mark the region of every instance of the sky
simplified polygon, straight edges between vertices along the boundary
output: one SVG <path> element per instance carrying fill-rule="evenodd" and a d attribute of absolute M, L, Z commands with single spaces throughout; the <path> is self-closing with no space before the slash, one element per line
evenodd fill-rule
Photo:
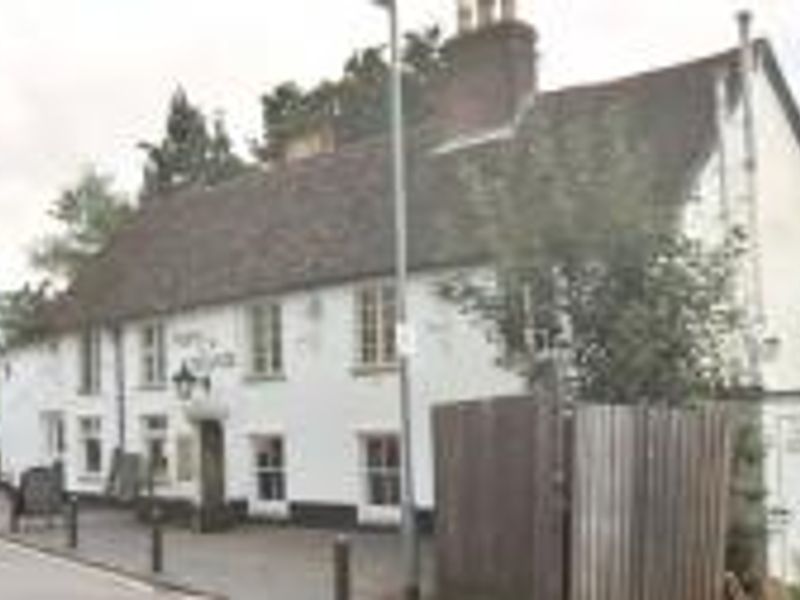
<path fill-rule="evenodd" d="M 289 78 L 306 85 L 338 74 L 346 57 L 355 49 L 386 40 L 386 16 L 368 0 L 55 0 L 0 0 L 0 290 L 12 289 L 35 277 L 26 258 L 33 243 L 56 226 L 47 214 L 49 204 L 91 164 L 115 177 L 118 188 L 133 196 L 139 184 L 142 158 L 137 142 L 160 140 L 169 96 L 180 84 L 208 115 L 220 110 L 241 149 L 260 134 L 259 95 Z M 712 53 L 736 44 L 735 12 L 745 7 L 754 11 L 756 32 L 771 38 L 788 79 L 800 98 L 800 0 L 518 0 L 523 17 L 538 27 L 541 87 L 549 88 L 615 77 Z M 405 29 L 440 23 L 447 34 L 454 30 L 456 0 L 399 0 Z"/>

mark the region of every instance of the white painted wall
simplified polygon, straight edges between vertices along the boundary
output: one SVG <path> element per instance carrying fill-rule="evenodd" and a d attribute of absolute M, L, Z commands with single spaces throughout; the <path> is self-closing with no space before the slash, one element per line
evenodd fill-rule
<path fill-rule="evenodd" d="M 797 563 L 800 558 L 800 444 L 787 437 L 800 420 L 800 279 L 797 275 L 797 266 L 800 259 L 800 147 L 777 95 L 762 66 L 755 74 L 753 92 L 758 163 L 758 229 L 765 323 L 763 337 L 777 340 L 776 351 L 763 354 L 763 381 L 769 400 L 782 398 L 766 406 L 764 413 L 764 434 L 768 441 L 766 463 L 767 505 L 772 509 L 784 507 L 790 510 L 787 528 L 773 528 L 770 540 L 770 568 L 775 576 L 789 576 L 795 581 L 800 581 Z M 696 198 L 685 215 L 688 230 L 706 239 L 718 239 L 722 212 L 720 189 L 720 152 L 714 152 L 699 175 L 695 191 Z M 740 107 L 726 118 L 723 136 L 726 153 L 725 176 L 728 186 L 729 206 L 733 224 L 747 224 L 747 210 L 744 201 L 742 112 Z M 745 285 L 750 275 L 744 272 L 740 284 Z"/>
<path fill-rule="evenodd" d="M 769 494 L 767 506 L 769 513 L 769 564 L 772 575 L 787 580 L 796 582 L 800 580 L 800 395 L 774 401 L 765 407 L 763 418 L 765 443 L 767 452 L 765 475 L 765 481 Z"/>
<path fill-rule="evenodd" d="M 351 284 L 288 294 L 279 298 L 283 308 L 285 375 L 283 380 L 249 381 L 245 364 L 245 303 L 199 309 L 167 318 L 168 372 L 170 378 L 197 350 L 176 344 L 183 335 L 198 332 L 217 343 L 217 351 L 236 355 L 233 367 L 214 370 L 212 396 L 229 407 L 226 425 L 227 492 L 230 498 L 249 498 L 253 509 L 266 508 L 255 502 L 252 436 L 277 433 L 285 436 L 289 500 L 364 506 L 359 436 L 369 432 L 399 432 L 397 379 L 395 371 L 367 375 L 355 373 L 355 286 Z M 414 451 L 417 493 L 422 507 L 433 505 L 433 487 L 430 408 L 438 402 L 523 391 L 521 379 L 495 365 L 498 350 L 474 316 L 460 315 L 458 307 L 441 298 L 435 286 L 445 274 L 419 274 L 412 277 L 409 293 L 410 317 L 417 334 L 416 352 L 411 362 L 413 395 Z M 107 331 L 103 337 L 102 393 L 93 397 L 78 396 L 78 335 L 66 336 L 59 341 L 57 352 L 37 347 L 14 353 L 7 358 L 14 375 L 3 384 L 2 430 L 3 468 L 18 471 L 43 459 L 36 449 L 42 442 L 35 424 L 45 407 L 56 406 L 65 409 L 71 443 L 67 471 L 70 488 L 85 491 L 100 491 L 103 481 L 80 477 L 77 420 L 80 415 L 101 415 L 107 467 L 116 442 L 117 426 L 112 339 Z M 142 417 L 164 413 L 169 418 L 171 484 L 161 488 L 161 493 L 194 497 L 195 484 L 175 484 L 175 440 L 178 434 L 191 434 L 194 430 L 185 417 L 182 404 L 171 384 L 162 390 L 142 389 L 139 329 L 145 322 L 130 322 L 124 328 L 128 449 L 142 451 Z"/>

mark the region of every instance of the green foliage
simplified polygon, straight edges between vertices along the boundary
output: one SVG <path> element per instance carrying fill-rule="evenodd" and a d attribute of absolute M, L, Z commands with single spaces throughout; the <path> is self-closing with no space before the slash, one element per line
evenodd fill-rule
<path fill-rule="evenodd" d="M 61 231 L 40 240 L 32 252 L 31 259 L 33 266 L 55 280 L 71 281 L 85 262 L 107 244 L 114 232 L 131 216 L 133 209 L 123 196 L 113 189 L 112 178 L 89 168 L 80 177 L 74 185 L 64 190 L 55 201 L 49 213 L 59 224 Z"/>
<path fill-rule="evenodd" d="M 37 286 L 26 284 L 18 290 L 0 297 L 0 350 L 27 343 L 33 341 L 43 334 L 45 326 L 42 316 L 42 312 L 49 298 L 47 282 Z"/>
<path fill-rule="evenodd" d="M 141 194 L 143 198 L 169 194 L 185 186 L 194 184 L 213 185 L 240 174 L 245 168 L 243 161 L 234 153 L 229 135 L 221 117 L 216 117 L 210 128 L 201 110 L 191 103 L 183 89 L 179 88 L 172 96 L 166 121 L 164 137 L 160 143 L 143 142 L 138 145 L 147 153 L 147 162 L 144 169 L 143 184 Z"/>
<path fill-rule="evenodd" d="M 288 141 L 326 123 L 331 126 L 339 142 L 347 143 L 384 132 L 388 127 L 389 83 L 390 71 L 383 46 L 374 46 L 355 52 L 345 63 L 342 76 L 337 81 L 324 81 L 306 92 L 293 82 L 283 83 L 262 97 L 264 140 L 262 145 L 255 148 L 256 155 L 267 162 L 281 159 Z M 405 112 L 409 123 L 419 122 L 431 113 L 430 90 L 436 75 L 443 67 L 441 32 L 437 27 L 432 27 L 421 32 L 407 33 L 403 50 Z"/>
<path fill-rule="evenodd" d="M 484 219 L 484 239 L 493 253 L 498 285 L 461 290 L 460 301 L 467 301 L 491 322 L 517 366 L 533 381 L 548 372 L 539 368 L 543 338 L 567 355 L 573 392 L 583 401 L 610 403 L 685 403 L 708 397 L 732 381 L 726 349 L 738 323 L 738 315 L 729 301 L 732 281 L 731 257 L 739 244 L 736 235 L 712 249 L 680 233 L 677 199 L 661 197 L 655 176 L 657 169 L 646 146 L 639 143 L 626 117 L 629 107 L 618 103 L 561 122 L 548 111 L 536 111 L 517 142 L 472 160 L 463 167 L 472 202 Z"/>

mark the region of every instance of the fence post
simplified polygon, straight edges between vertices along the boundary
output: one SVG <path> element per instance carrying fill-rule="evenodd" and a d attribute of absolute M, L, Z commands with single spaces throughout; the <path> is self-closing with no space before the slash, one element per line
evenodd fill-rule
<path fill-rule="evenodd" d="M 73 549 L 77 548 L 78 544 L 78 501 L 77 496 L 73 495 L 69 499 L 67 509 L 67 542 L 68 548 Z"/>
<path fill-rule="evenodd" d="M 161 509 L 157 504 L 153 504 L 151 510 L 151 568 L 153 573 L 161 573 L 163 570 L 163 543 L 162 514 Z"/>
<path fill-rule="evenodd" d="M 334 545 L 334 600 L 350 600 L 351 596 L 350 565 L 351 549 L 351 543 L 350 538 L 346 535 L 342 534 L 337 536 Z"/>

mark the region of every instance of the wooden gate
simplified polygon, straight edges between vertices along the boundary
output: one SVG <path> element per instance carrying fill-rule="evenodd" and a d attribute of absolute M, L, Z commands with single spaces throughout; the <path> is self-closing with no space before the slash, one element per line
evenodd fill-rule
<path fill-rule="evenodd" d="M 710 407 L 700 410 L 584 405 L 568 410 L 526 397 L 443 406 L 434 411 L 437 511 L 437 571 L 441 598 L 453 600 L 715 600 L 721 597 L 728 483 L 730 425 L 722 407 Z"/>

